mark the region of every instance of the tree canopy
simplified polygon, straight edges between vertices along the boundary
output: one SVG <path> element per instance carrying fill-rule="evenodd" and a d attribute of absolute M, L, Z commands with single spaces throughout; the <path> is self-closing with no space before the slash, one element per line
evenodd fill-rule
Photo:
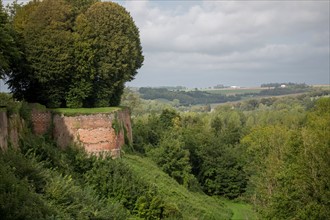
<path fill-rule="evenodd" d="M 2 4 L 2 1 L 0 0 L 0 79 L 3 79 L 6 75 L 10 73 L 13 68 L 15 68 L 15 65 L 21 57 L 21 54 L 18 45 L 17 45 L 15 32 L 10 24 L 9 17 L 4 8 Z"/>
<path fill-rule="evenodd" d="M 137 73 L 137 69 L 141 67 L 144 59 L 139 37 L 139 32 L 127 10 L 116 3 L 91 0 L 78 1 L 74 0 L 45 0 L 43 1 L 33 1 L 19 8 L 14 16 L 13 25 L 24 45 L 25 62 L 28 67 L 24 72 L 13 72 L 8 82 L 16 98 L 47 105 L 49 107 L 101 107 L 119 105 L 121 93 L 122 95 L 125 82 L 132 80 Z"/>

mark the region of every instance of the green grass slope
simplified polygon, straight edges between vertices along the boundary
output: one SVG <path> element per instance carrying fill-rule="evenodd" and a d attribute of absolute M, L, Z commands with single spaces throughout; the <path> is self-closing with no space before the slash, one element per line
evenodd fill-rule
<path fill-rule="evenodd" d="M 229 209 L 225 203 L 215 197 L 210 197 L 202 193 L 197 193 L 188 191 L 187 189 L 180 185 L 174 180 L 158 168 L 152 161 L 147 158 L 143 158 L 135 155 L 125 155 L 123 159 L 125 163 L 127 163 L 131 169 L 135 172 L 142 178 L 146 181 L 156 186 L 161 194 L 163 195 L 165 200 L 173 204 L 176 204 L 181 211 L 184 218 L 185 219 L 231 219 L 234 213 Z"/>
<path fill-rule="evenodd" d="M 252 206 L 248 204 L 242 203 L 233 202 L 229 200 L 223 200 L 223 201 L 227 208 L 228 208 L 231 210 L 233 214 L 231 218 L 233 220 L 255 220 L 260 219 L 257 214 L 253 211 Z"/>

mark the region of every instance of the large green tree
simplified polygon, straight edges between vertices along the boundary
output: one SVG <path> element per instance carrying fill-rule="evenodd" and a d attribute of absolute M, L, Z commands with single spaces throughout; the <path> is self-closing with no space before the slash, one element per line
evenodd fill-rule
<path fill-rule="evenodd" d="M 94 105 L 99 106 L 118 105 L 120 101 L 120 97 L 123 92 L 125 82 L 132 80 L 137 73 L 137 69 L 141 68 L 143 61 L 142 50 L 139 38 L 139 32 L 128 12 L 122 7 L 115 3 L 107 2 L 97 2 L 90 7 L 86 12 L 77 17 L 75 29 L 77 38 L 76 44 L 77 61 L 79 72 L 79 80 L 75 81 L 83 88 L 85 87 L 90 88 L 88 84 L 92 84 L 92 90 L 86 99 Z M 73 94 L 73 96 L 79 97 L 79 95 Z"/>
<path fill-rule="evenodd" d="M 24 45 L 25 57 L 28 68 L 22 73 L 10 75 L 9 86 L 17 98 L 23 98 L 31 102 L 39 102 L 50 107 L 88 107 L 118 105 L 122 94 L 125 82 L 132 80 L 142 65 L 143 59 L 138 30 L 128 12 L 122 7 L 115 3 L 107 2 L 102 3 L 96 0 L 86 0 L 82 1 L 72 0 L 49 0 L 39 1 L 35 0 L 18 9 L 14 19 L 15 28 L 19 34 Z"/>
<path fill-rule="evenodd" d="M 17 63 L 18 63 L 21 58 L 21 54 L 18 46 L 16 38 L 16 34 L 9 20 L 9 17 L 4 8 L 2 4 L 2 0 L 0 0 L 0 79 L 2 79 L 8 74 L 13 71 L 13 69 Z"/>

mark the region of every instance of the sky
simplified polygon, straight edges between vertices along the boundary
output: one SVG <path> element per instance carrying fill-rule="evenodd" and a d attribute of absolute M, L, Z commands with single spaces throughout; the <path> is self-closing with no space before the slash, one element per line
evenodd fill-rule
<path fill-rule="evenodd" d="M 317 1 L 277 1 L 273 0 L 265 1 L 228 1 L 176 0 L 158 1 L 131 0 L 121 1 L 116 2 L 125 7 L 130 13 L 140 31 L 140 36 L 145 60 L 135 79 L 126 85 L 135 87 L 148 86 L 186 86 L 192 88 L 203 88 L 221 84 L 231 86 L 257 86 L 263 83 L 274 82 L 291 82 L 313 84 L 330 84 L 329 64 L 330 60 L 329 35 L 330 18 L 329 13 L 330 4 L 329 0 Z M 5 4 L 11 1 L 4 0 Z"/>

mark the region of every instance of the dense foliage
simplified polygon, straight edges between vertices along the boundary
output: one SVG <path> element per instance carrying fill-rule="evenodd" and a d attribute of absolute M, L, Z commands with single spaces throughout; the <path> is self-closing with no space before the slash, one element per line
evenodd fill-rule
<path fill-rule="evenodd" d="M 147 114 L 135 116 L 133 122 L 134 143 L 132 148 L 124 148 L 125 152 L 130 154 L 121 159 L 113 160 L 105 154 L 99 157 L 89 156 L 79 148 L 71 147 L 61 151 L 51 140 L 44 137 L 35 137 L 28 132 L 22 136 L 19 149 L 10 149 L 0 154 L 0 214 L 6 219 L 126 219 L 130 217 L 137 217 L 145 219 L 180 219 L 184 218 L 209 219 L 227 219 L 238 212 L 249 213 L 250 218 L 257 219 L 256 215 L 240 206 L 218 199 L 224 198 L 251 203 L 262 219 L 325 219 L 329 216 L 330 176 L 329 154 L 330 150 L 330 98 L 316 96 L 312 93 L 303 95 L 281 98 L 267 98 L 220 106 L 210 113 L 179 112 L 172 109 L 165 109 L 159 114 Z M 10 96 L 2 94 L 1 99 L 13 114 L 28 114 L 24 103 L 14 102 Z"/>
<path fill-rule="evenodd" d="M 134 174 L 127 164 L 120 160 L 114 160 L 106 154 L 102 157 L 88 156 L 82 150 L 75 148 L 69 148 L 63 151 L 46 139 L 28 135 L 22 141 L 20 148 L 16 150 L 12 149 L 0 153 L 0 209 L 1 217 L 5 219 L 77 219 L 126 219 L 131 215 L 147 219 L 161 219 L 167 217 L 181 216 L 180 211 L 166 202 L 155 186 L 148 183 Z"/>
<path fill-rule="evenodd" d="M 2 79 L 9 74 L 13 70 L 14 70 L 18 71 L 19 66 L 22 59 L 22 56 L 19 43 L 17 39 L 17 35 L 12 26 L 10 22 L 10 18 L 6 11 L 5 10 L 2 4 L 2 0 L 0 0 L 0 79 Z"/>
<path fill-rule="evenodd" d="M 212 113 L 180 113 L 173 110 L 163 110 L 164 113 L 141 116 L 134 119 L 134 150 L 140 153 L 145 154 L 156 162 L 162 170 L 170 175 L 179 183 L 191 190 L 202 189 L 206 194 L 223 196 L 230 199 L 239 198 L 251 202 L 262 217 L 269 219 L 326 219 L 330 214 L 328 209 L 330 188 L 330 165 L 329 161 L 330 143 L 330 98 L 319 98 L 311 93 L 307 95 L 301 95 L 296 97 L 276 98 L 265 98 L 258 100 L 249 100 L 244 102 L 216 108 Z"/>
<path fill-rule="evenodd" d="M 107 154 L 97 156 L 93 155 L 87 155 L 80 147 L 70 146 L 65 149 L 61 149 L 48 137 L 33 136 L 28 129 L 23 129 L 21 135 L 19 147 L 11 147 L 5 151 L 0 151 L 0 210 L 1 218 L 8 219 L 137 219 L 169 219 L 198 218 L 215 219 L 220 216 L 224 219 L 229 219 L 232 214 L 230 210 L 224 206 L 222 201 L 210 198 L 202 193 L 192 193 L 165 174 L 152 162 L 139 157 L 133 161 L 129 155 L 127 158 L 114 160 Z M 0 94 L 2 103 L 6 105 L 11 114 L 19 114 L 27 123 L 29 119 L 24 117 L 29 106 L 24 103 L 16 102 L 8 94 Z M 142 174 L 153 173 L 144 179 L 136 169 L 141 169 L 141 166 L 135 163 L 143 163 L 148 172 L 143 170 Z M 159 177 L 161 181 L 150 180 Z M 189 203 L 186 198 L 193 198 Z M 166 186 L 161 185 L 166 182 Z"/>
<path fill-rule="evenodd" d="M 16 98 L 32 102 L 38 102 L 49 107 L 102 107 L 119 105 L 125 82 L 132 80 L 143 63 L 143 59 L 138 30 L 128 12 L 122 7 L 115 3 L 92 0 L 79 1 L 69 0 L 45 0 L 43 1 L 32 1 L 23 6 L 15 8 L 12 24 L 8 21 L 1 25 L 0 32 L 6 34 L 3 39 L 6 52 L 11 53 L 3 59 L 0 57 L 3 64 L 3 72 L 7 71 L 9 86 Z M 12 44 L 11 30 L 22 45 L 18 48 L 22 51 L 20 59 L 20 68 L 11 68 L 12 61 L 8 58 L 16 58 L 16 50 L 12 49 Z M 1 11 L 1 19 L 6 19 L 6 14 Z"/>

